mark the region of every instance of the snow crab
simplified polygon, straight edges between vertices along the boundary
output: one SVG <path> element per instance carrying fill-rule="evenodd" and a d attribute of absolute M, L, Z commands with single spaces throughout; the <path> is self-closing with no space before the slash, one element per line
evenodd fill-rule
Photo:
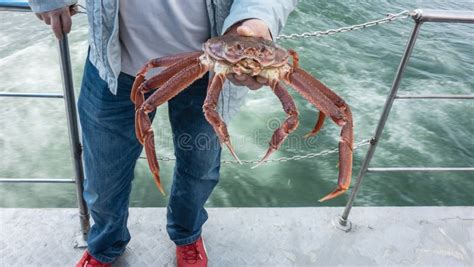
<path fill-rule="evenodd" d="M 146 63 L 142 69 L 138 72 L 132 88 L 131 99 L 136 108 L 135 128 L 137 137 L 140 143 L 144 145 L 149 165 L 154 177 L 155 182 L 160 191 L 164 194 L 160 181 L 159 167 L 155 151 L 154 136 L 148 114 L 186 88 L 209 71 L 213 72 L 208 88 L 203 110 L 206 118 L 215 131 L 221 143 L 226 145 L 232 155 L 240 162 L 233 149 L 226 125 L 216 109 L 219 96 L 228 73 L 245 74 L 266 78 L 270 87 L 281 103 L 287 115 L 286 120 L 274 132 L 269 144 L 268 150 L 258 165 L 267 159 L 273 152 L 279 148 L 287 136 L 298 127 L 298 112 L 293 99 L 284 86 L 282 81 L 294 89 L 319 110 L 319 116 L 313 129 L 307 136 L 315 135 L 322 128 L 326 115 L 341 127 L 339 149 L 339 169 L 338 184 L 336 189 L 319 201 L 323 201 L 331 199 L 345 192 L 350 186 L 352 170 L 353 122 L 350 108 L 343 99 L 315 78 L 299 67 L 298 60 L 298 54 L 293 50 L 283 48 L 270 41 L 254 37 L 245 37 L 234 35 L 224 35 L 224 36 L 212 38 L 203 44 L 202 51 L 190 52 L 153 59 Z M 147 80 L 145 76 L 150 68 L 165 67 L 163 71 Z M 152 95 L 145 100 L 145 94 L 156 90 Z"/>

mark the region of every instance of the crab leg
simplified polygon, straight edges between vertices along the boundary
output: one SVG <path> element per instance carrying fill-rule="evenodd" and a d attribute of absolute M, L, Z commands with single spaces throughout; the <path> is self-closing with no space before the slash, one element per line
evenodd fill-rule
<path fill-rule="evenodd" d="M 313 77 L 304 71 L 300 69 L 299 74 L 308 80 L 312 80 L 314 86 L 316 87 L 327 97 L 338 107 L 343 109 L 346 105 L 345 101 L 318 80 Z M 325 117 L 324 113 L 320 111 L 319 114 L 318 119 L 313 130 L 309 133 L 305 135 L 305 137 L 314 136 L 322 128 L 324 121 Z M 292 50 L 290 54 L 293 58 L 293 65 L 294 69 L 298 67 L 298 56 L 296 52 Z"/>
<path fill-rule="evenodd" d="M 214 75 L 209 85 L 207 94 L 206 98 L 204 102 L 203 109 L 205 116 L 207 120 L 211 125 L 216 133 L 221 143 L 225 144 L 234 158 L 241 164 L 241 162 L 234 150 L 231 143 L 229 134 L 225 123 L 219 114 L 216 110 L 217 105 L 220 93 L 225 80 L 225 76 L 222 72 Z"/>
<path fill-rule="evenodd" d="M 299 57 L 298 53 L 294 50 L 292 49 L 288 49 L 288 52 L 289 54 L 292 58 L 292 65 L 293 69 L 295 69 L 299 68 Z"/>
<path fill-rule="evenodd" d="M 278 98 L 282 104 L 284 110 L 288 116 L 284 123 L 277 129 L 275 130 L 271 139 L 269 148 L 264 157 L 252 168 L 256 168 L 266 160 L 267 160 L 274 151 L 278 150 L 281 145 L 288 135 L 296 129 L 298 125 L 298 112 L 295 104 L 293 99 L 286 89 L 282 85 L 280 82 L 274 81 L 272 86 L 272 90 Z"/>
<path fill-rule="evenodd" d="M 136 118 L 135 120 L 137 132 L 137 138 L 142 137 L 144 141 L 144 145 L 150 169 L 153 174 L 156 185 L 163 195 L 164 191 L 161 185 L 159 174 L 159 165 L 156 156 L 154 137 L 153 131 L 148 114 L 167 101 L 185 89 L 195 81 L 203 76 L 208 71 L 209 67 L 206 65 L 199 63 L 190 65 L 175 75 L 169 80 L 157 91 L 150 96 L 136 111 Z"/>
<path fill-rule="evenodd" d="M 153 90 L 161 86 L 168 80 L 175 75 L 180 71 L 190 65 L 199 63 L 199 57 L 193 57 L 191 58 L 187 58 L 181 61 L 174 64 L 168 68 L 167 68 L 158 74 L 149 79 L 142 83 L 132 94 L 131 98 L 135 100 L 135 106 L 137 110 L 140 106 L 144 103 L 145 99 L 145 93 Z M 135 129 L 137 137 L 140 143 L 144 145 L 144 138 L 141 134 L 138 128 L 138 124 L 136 124 L 136 129 Z M 135 96 L 132 95 L 135 94 Z"/>
<path fill-rule="evenodd" d="M 136 101 L 142 100 L 140 104 L 144 102 L 144 97 L 141 99 L 136 99 L 139 95 L 139 89 L 140 85 L 144 82 L 146 75 L 149 69 L 153 68 L 162 67 L 175 67 L 172 65 L 178 65 L 182 67 L 180 68 L 175 68 L 171 69 L 176 71 L 175 72 L 171 72 L 167 74 L 168 79 L 178 72 L 180 69 L 190 64 L 183 64 L 183 62 L 190 58 L 196 58 L 200 56 L 203 52 L 189 52 L 175 55 L 167 56 L 162 57 L 149 60 L 138 72 L 132 87 L 131 95 L 131 99 L 134 104 L 139 105 Z M 148 91 L 159 87 L 159 85 L 151 88 Z M 164 70 L 160 74 L 166 71 Z"/>
<path fill-rule="evenodd" d="M 339 144 L 339 157 L 340 167 L 338 179 L 338 187 L 331 193 L 319 200 L 322 202 L 338 196 L 343 193 L 349 188 L 352 174 L 352 163 L 353 133 L 353 127 L 352 114 L 348 105 L 338 96 L 320 82 L 304 71 L 300 69 L 293 69 L 293 72 L 289 73 L 283 78 L 298 92 L 311 103 L 315 105 L 320 111 L 329 116 L 337 125 L 342 126 L 341 135 L 341 140 Z"/>
<path fill-rule="evenodd" d="M 325 115 L 324 113 L 320 111 L 318 117 L 318 119 L 313 130 L 304 136 L 306 138 L 313 136 L 322 128 L 325 119 Z M 292 49 L 288 49 L 288 52 L 292 58 L 292 68 L 294 69 L 298 69 L 299 67 L 299 57 L 298 53 L 294 50 Z"/>
<path fill-rule="evenodd" d="M 325 114 L 323 112 L 319 111 L 318 119 L 312 131 L 305 135 L 304 137 L 307 138 L 315 135 L 319 132 L 322 127 L 324 123 L 325 118 Z"/>

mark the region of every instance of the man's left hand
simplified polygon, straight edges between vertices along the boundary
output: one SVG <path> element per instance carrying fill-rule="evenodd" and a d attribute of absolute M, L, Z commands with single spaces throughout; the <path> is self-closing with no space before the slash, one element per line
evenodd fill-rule
<path fill-rule="evenodd" d="M 226 34 L 237 34 L 241 36 L 259 37 L 263 38 L 267 40 L 272 40 L 272 38 L 268 27 L 264 21 L 257 19 L 249 19 L 232 26 Z M 245 74 L 240 75 L 234 74 L 228 74 L 227 77 L 233 84 L 241 86 L 246 86 L 252 90 L 256 90 L 265 85 L 267 86 L 268 80 L 264 78 L 259 76 L 255 77 Z"/>

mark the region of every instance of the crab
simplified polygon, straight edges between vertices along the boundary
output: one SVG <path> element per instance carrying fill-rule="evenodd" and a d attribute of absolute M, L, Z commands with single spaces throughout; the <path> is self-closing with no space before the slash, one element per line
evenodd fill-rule
<path fill-rule="evenodd" d="M 319 110 L 319 116 L 313 129 L 305 137 L 314 136 L 322 128 L 326 115 L 341 128 L 339 147 L 339 172 L 337 188 L 318 201 L 324 201 L 337 197 L 346 191 L 350 185 L 352 171 L 353 123 L 351 110 L 344 100 L 318 80 L 299 67 L 298 54 L 292 49 L 284 49 L 273 42 L 262 38 L 233 35 L 225 35 L 212 38 L 203 44 L 202 51 L 190 52 L 157 58 L 149 61 L 138 72 L 132 88 L 131 99 L 136 108 L 135 123 L 136 136 L 140 143 L 144 145 L 149 165 L 158 189 L 164 194 L 159 175 L 159 167 L 155 150 L 154 136 L 148 113 L 152 112 L 159 106 L 171 99 L 209 71 L 213 73 L 207 90 L 207 94 L 203 107 L 205 117 L 215 131 L 221 144 L 225 145 L 236 160 L 241 163 L 233 148 L 225 122 L 216 110 L 218 99 L 224 83 L 228 74 L 249 75 L 254 77 L 259 76 L 267 80 L 270 88 L 280 101 L 287 116 L 286 120 L 275 130 L 269 143 L 269 148 L 257 166 L 269 158 L 274 151 L 278 150 L 288 135 L 298 127 L 298 112 L 293 99 L 284 86 L 282 81 L 291 87 Z M 163 71 L 149 79 L 144 79 L 150 68 L 165 67 Z M 149 93 L 156 90 L 146 100 L 144 95 Z"/>

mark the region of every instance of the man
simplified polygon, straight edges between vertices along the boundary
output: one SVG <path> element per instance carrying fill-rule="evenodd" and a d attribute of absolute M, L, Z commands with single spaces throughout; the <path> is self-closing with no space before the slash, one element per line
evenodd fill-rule
<path fill-rule="evenodd" d="M 94 221 L 87 240 L 88 248 L 77 266 L 108 266 L 123 253 L 131 237 L 127 227 L 128 205 L 135 164 L 142 150 L 134 131 L 134 106 L 130 99 L 130 93 L 136 72 L 149 59 L 177 53 L 200 50 L 201 44 L 211 37 L 223 34 L 235 34 L 273 39 L 281 30 L 287 17 L 296 5 L 297 0 L 177 0 L 169 1 L 147 0 L 136 1 L 118 0 L 88 0 L 86 5 L 90 29 L 89 48 L 78 105 L 83 137 L 83 158 L 85 170 L 85 187 L 84 196 Z M 171 239 L 176 245 L 177 266 L 207 266 L 207 257 L 201 235 L 202 226 L 208 217 L 204 205 L 218 181 L 220 164 L 220 151 L 219 140 L 203 115 L 202 108 L 208 82 L 207 75 L 169 101 L 169 115 L 173 133 L 176 162 L 167 213 L 167 230 Z M 71 17 L 75 10 L 70 8 L 77 0 L 30 0 L 30 5 L 38 17 L 51 27 L 58 39 L 71 30 Z M 248 90 L 226 84 L 220 98 L 218 110 L 226 122 L 234 114 Z M 267 81 L 243 75 L 227 77 L 235 84 L 257 89 Z M 205 148 L 193 141 L 203 134 L 208 137 Z M 181 135 L 190 136 L 185 149 L 178 143 Z"/>

